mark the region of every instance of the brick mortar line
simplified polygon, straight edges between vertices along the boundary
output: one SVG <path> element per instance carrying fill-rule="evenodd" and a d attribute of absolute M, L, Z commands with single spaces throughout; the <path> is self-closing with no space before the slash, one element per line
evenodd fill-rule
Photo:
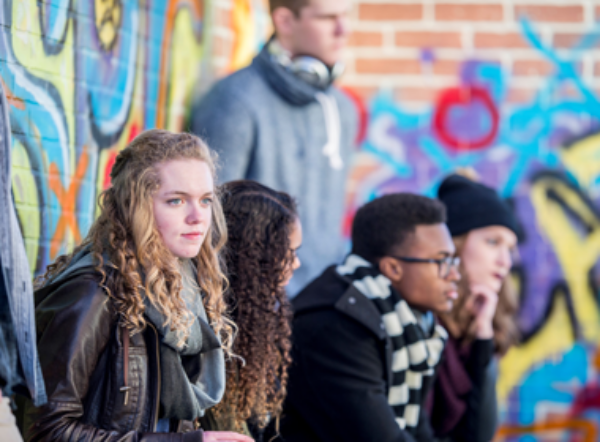
<path fill-rule="evenodd" d="M 396 46 L 389 48 L 385 48 L 382 46 L 365 46 L 363 47 L 351 47 L 348 55 L 352 58 L 365 58 L 369 59 L 386 58 L 402 58 L 406 57 L 415 58 L 419 58 L 421 51 L 424 47 Z M 473 47 L 472 56 L 479 58 L 487 59 L 489 55 L 497 56 L 507 54 L 512 57 L 521 58 L 529 58 L 543 60 L 547 60 L 546 57 L 534 48 L 521 48 L 499 47 L 497 48 Z M 469 55 L 465 48 L 458 47 L 456 48 L 434 48 L 433 51 L 435 56 L 443 59 L 448 58 L 464 58 Z M 569 57 L 571 49 L 558 49 L 554 49 L 561 60 L 579 60 L 582 58 L 573 58 Z M 600 48 L 586 51 L 586 53 L 595 56 L 600 56 Z M 600 61 L 600 59 L 595 59 L 596 61 Z"/>
<path fill-rule="evenodd" d="M 219 70 L 227 67 L 228 63 L 228 58 L 223 56 L 213 56 L 212 61 L 213 69 Z"/>
<path fill-rule="evenodd" d="M 472 28 L 463 29 L 460 35 L 461 43 L 464 49 L 468 54 L 472 54 L 475 49 L 474 40 L 475 33 Z"/>
<path fill-rule="evenodd" d="M 437 87 L 440 85 L 458 85 L 459 79 L 458 75 L 420 74 L 354 74 L 342 76 L 342 83 L 366 86 L 377 86 L 382 78 L 393 79 L 395 84 L 406 86 L 413 86 L 424 87 L 428 86 Z M 544 86 L 547 81 L 547 76 L 515 76 L 509 73 L 510 87 L 529 88 L 538 89 Z M 600 85 L 600 75 L 584 82 L 587 87 Z"/>
<path fill-rule="evenodd" d="M 396 4 L 405 6 L 408 5 L 424 5 L 427 1 L 427 3 L 431 2 L 431 5 L 442 4 L 473 4 L 486 6 L 489 5 L 501 4 L 504 0 L 360 0 L 357 4 Z"/>
<path fill-rule="evenodd" d="M 503 7 L 504 17 L 504 21 L 507 23 L 513 23 L 515 22 L 514 9 L 514 3 L 510 0 L 504 0 L 502 1 L 504 8 Z"/>
<path fill-rule="evenodd" d="M 434 4 L 432 3 L 436 0 L 423 0 L 423 21 L 428 22 L 436 21 L 435 20 L 435 15 Z"/>
<path fill-rule="evenodd" d="M 426 89 L 439 90 L 456 86 L 457 83 L 453 81 L 436 81 L 435 83 L 427 82 L 429 83 L 419 82 L 421 83 L 413 82 L 398 83 L 398 82 L 388 78 L 387 87 L 390 88 L 405 88 Z M 367 81 L 360 81 L 346 80 L 341 83 L 345 86 L 352 88 L 353 87 L 359 87 L 380 89 L 382 86 L 382 78 L 378 78 L 377 81 L 365 82 Z"/>
<path fill-rule="evenodd" d="M 594 76 L 594 68 L 595 64 L 591 54 L 585 54 L 583 58 L 583 71 L 582 76 L 586 82 L 593 80 Z"/>
<path fill-rule="evenodd" d="M 582 5 L 586 0 L 509 0 L 512 5 L 519 6 L 525 5 L 544 6 L 561 6 Z"/>
<path fill-rule="evenodd" d="M 359 3 L 357 1 L 353 1 L 352 4 L 349 16 L 351 21 L 351 23 L 353 23 L 360 20 L 359 17 L 359 6 L 358 8 Z"/>
<path fill-rule="evenodd" d="M 506 32 L 515 32 L 522 33 L 522 27 L 518 21 L 506 22 L 478 22 L 462 21 L 442 22 L 438 21 L 428 22 L 420 20 L 385 20 L 380 21 L 374 20 L 360 20 L 351 23 L 351 29 L 356 30 L 374 31 L 380 30 L 382 25 L 389 25 L 395 27 L 395 32 L 406 31 L 437 31 L 441 32 L 446 31 L 458 31 L 468 28 L 472 29 L 476 32 L 501 33 Z M 596 26 L 579 23 L 534 22 L 534 31 L 541 28 L 545 29 L 549 29 L 551 33 L 571 33 L 584 34 L 593 30 Z"/>
<path fill-rule="evenodd" d="M 376 84 L 380 79 L 393 79 L 396 84 L 402 85 L 415 84 L 414 82 L 424 82 L 425 85 L 433 84 L 437 81 L 445 82 L 450 81 L 457 84 L 459 75 L 457 72 L 452 74 L 410 74 L 390 73 L 386 74 L 382 73 L 356 74 L 350 77 L 351 82 L 357 82 L 361 84 L 369 84 L 372 82 Z M 508 72 L 511 86 L 530 87 L 537 88 L 548 79 L 548 76 L 543 74 L 527 75 L 515 75 L 511 73 L 509 69 L 504 69 L 505 73 Z M 597 83 L 600 84 L 600 77 L 594 77 L 591 79 L 583 79 L 586 86 L 593 86 Z"/>
<path fill-rule="evenodd" d="M 381 85 L 383 80 L 386 80 L 388 85 L 392 87 L 402 88 L 435 89 L 456 87 L 460 84 L 455 78 L 451 77 L 431 79 L 427 81 L 418 78 L 398 80 L 392 77 L 379 77 L 367 82 L 364 78 L 361 82 L 354 79 L 343 80 L 342 84 L 349 86 L 377 88 Z M 508 88 L 509 89 L 538 91 L 542 88 L 539 79 L 536 81 L 530 81 L 512 82 Z M 595 81 L 588 86 L 594 88 L 600 86 L 600 81 Z"/>
<path fill-rule="evenodd" d="M 227 28 L 228 27 L 218 26 L 220 27 L 213 28 L 211 34 L 215 36 L 224 37 L 231 37 L 233 40 L 233 33 L 231 29 Z"/>
<path fill-rule="evenodd" d="M 217 7 L 217 6 L 229 9 L 233 9 L 234 2 L 232 1 L 234 0 L 216 0 L 208 7 Z"/>
<path fill-rule="evenodd" d="M 382 44 L 381 48 L 386 52 L 391 49 L 395 48 L 395 31 L 392 26 L 388 25 L 381 27 L 382 37 Z"/>
<path fill-rule="evenodd" d="M 584 1 L 584 23 L 585 23 L 589 26 L 593 26 L 595 22 L 595 10 L 593 2 L 590 0 L 586 1 Z M 597 2 L 597 5 L 600 5 L 600 3 Z"/>
<path fill-rule="evenodd" d="M 432 0 L 437 4 L 467 4 L 486 5 L 503 4 L 513 8 L 516 6 L 553 6 L 551 7 L 560 6 L 581 6 L 587 3 L 590 0 Z M 360 2 L 372 2 L 377 3 L 377 0 L 360 0 Z M 414 2 L 419 4 L 419 0 L 415 0 Z M 396 0 L 387 0 L 390 1 L 398 1 Z"/>

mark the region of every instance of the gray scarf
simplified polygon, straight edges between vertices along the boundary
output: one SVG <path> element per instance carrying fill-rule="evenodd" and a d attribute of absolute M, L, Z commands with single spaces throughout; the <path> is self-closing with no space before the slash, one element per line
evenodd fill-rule
<path fill-rule="evenodd" d="M 196 318 L 190 330 L 190 334 L 184 346 L 176 346 L 179 339 L 176 333 L 170 330 L 168 325 L 164 326 L 165 321 L 163 315 L 145 298 L 145 314 L 157 329 L 161 339 L 160 351 L 161 379 L 161 418 L 192 420 L 203 416 L 207 409 L 219 403 L 225 391 L 225 371 L 224 356 L 220 340 L 208 323 L 208 319 L 203 304 L 201 292 L 196 282 L 196 270 L 190 260 L 181 260 L 181 268 L 183 287 L 182 296 L 187 306 Z M 189 372 L 200 373 L 191 379 Z"/>
<path fill-rule="evenodd" d="M 182 347 L 176 346 L 179 339 L 176 333 L 170 330 L 168 325 L 164 326 L 165 320 L 161 313 L 145 297 L 145 315 L 158 331 L 161 343 L 160 348 L 161 388 L 160 396 L 161 418 L 192 420 L 203 416 L 206 410 L 220 402 L 225 390 L 225 371 L 224 356 L 220 340 L 208 323 L 208 319 L 203 304 L 201 292 L 196 282 L 196 270 L 191 260 L 180 260 L 183 285 L 182 295 L 185 302 L 196 318 L 191 328 L 189 337 Z M 58 282 L 81 268 L 92 267 L 96 264 L 88 247 L 76 255 L 66 269 L 54 278 L 51 282 Z M 192 379 L 188 373 L 197 373 Z M 108 263 L 108 257 L 104 256 L 105 264 Z"/>

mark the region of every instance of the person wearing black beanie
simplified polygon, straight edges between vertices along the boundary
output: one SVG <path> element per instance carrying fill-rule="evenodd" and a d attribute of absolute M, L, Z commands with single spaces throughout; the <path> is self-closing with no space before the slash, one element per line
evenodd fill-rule
<path fill-rule="evenodd" d="M 501 199 L 495 190 L 462 175 L 454 174 L 447 177 L 441 184 L 438 191 L 438 197 L 445 205 L 447 209 L 447 225 L 452 236 L 456 237 L 467 233 L 473 230 L 490 226 L 502 226 L 513 232 L 517 237 L 521 236 L 519 225 L 513 211 L 505 201 Z"/>
<path fill-rule="evenodd" d="M 439 319 L 449 333 L 449 338 L 432 393 L 430 404 L 432 426 L 438 438 L 448 441 L 488 442 L 493 439 L 497 423 L 497 403 L 495 393 L 497 374 L 497 357 L 505 353 L 518 339 L 518 328 L 516 323 L 517 297 L 510 280 L 509 273 L 513 262 L 512 255 L 518 241 L 522 236 L 519 224 L 510 206 L 491 188 L 465 176 L 454 174 L 445 178 L 438 188 L 438 198 L 445 204 L 447 211 L 447 224 L 461 261 L 461 279 L 458 289 L 459 295 L 450 313 L 440 315 Z"/>

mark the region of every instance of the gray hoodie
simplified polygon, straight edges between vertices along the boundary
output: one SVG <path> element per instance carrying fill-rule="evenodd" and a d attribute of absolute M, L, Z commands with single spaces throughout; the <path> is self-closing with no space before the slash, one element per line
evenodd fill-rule
<path fill-rule="evenodd" d="M 222 169 L 219 174 L 221 183 L 236 179 L 252 179 L 297 198 L 304 236 L 303 246 L 298 254 L 303 265 L 296 273 L 288 290 L 293 295 L 320 273 L 327 266 L 342 259 L 343 245 L 341 234 L 347 170 L 357 131 L 357 117 L 353 103 L 346 95 L 334 87 L 321 90 L 298 78 L 273 60 L 265 47 L 247 68 L 238 71 L 215 84 L 192 111 L 191 130 L 206 140 L 210 147 L 219 153 Z"/>

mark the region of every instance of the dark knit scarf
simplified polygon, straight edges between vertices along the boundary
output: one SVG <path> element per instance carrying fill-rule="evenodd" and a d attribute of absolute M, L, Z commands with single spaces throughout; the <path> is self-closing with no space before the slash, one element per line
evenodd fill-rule
<path fill-rule="evenodd" d="M 438 369 L 433 403 L 430 412 L 431 420 L 437 434 L 446 435 L 457 426 L 467 409 L 468 396 L 472 389 L 472 383 L 466 368 L 466 361 L 468 357 L 469 348 L 461 348 L 459 341 L 450 337 L 445 347 L 442 360 Z"/>
<path fill-rule="evenodd" d="M 275 61 L 269 52 L 267 43 L 258 55 L 254 58 L 253 63 L 268 83 L 270 87 L 274 90 L 284 99 L 291 104 L 297 106 L 304 106 L 316 100 L 316 95 L 320 92 L 324 91 L 302 80 Z"/>
<path fill-rule="evenodd" d="M 161 418 L 185 420 L 193 420 L 204 415 L 205 410 L 217 404 L 223 396 L 225 387 L 225 373 L 224 356 L 220 341 L 208 323 L 208 319 L 204 309 L 201 291 L 196 282 L 196 269 L 190 260 L 180 260 L 183 287 L 182 296 L 187 306 L 196 318 L 190 329 L 190 334 L 183 346 L 178 346 L 179 336 L 169 328 L 162 314 L 145 298 L 145 315 L 156 328 L 160 336 L 160 354 L 161 388 L 160 396 Z M 49 282 L 56 282 L 65 278 L 83 268 L 94 267 L 96 263 L 90 251 L 90 247 L 86 247 L 76 255 L 65 269 Z M 104 256 L 105 266 L 109 263 L 108 256 Z M 200 373 L 191 378 L 187 373 Z"/>
<path fill-rule="evenodd" d="M 435 325 L 432 335 L 428 336 L 419 324 L 415 313 L 392 286 L 390 280 L 371 264 L 358 255 L 349 255 L 344 263 L 336 268 L 337 273 L 349 281 L 364 295 L 372 301 L 380 313 L 387 332 L 391 340 L 393 348 L 392 368 L 393 380 L 388 392 L 388 402 L 394 411 L 398 425 L 403 429 L 417 428 L 421 408 L 425 400 L 423 393 L 428 391 L 433 378 L 434 370 L 439 361 L 447 336 L 445 329 L 439 325 Z"/>
<path fill-rule="evenodd" d="M 204 415 L 205 410 L 219 403 L 224 393 L 225 385 L 225 369 L 223 352 L 220 341 L 208 323 L 200 290 L 196 282 L 194 265 L 188 260 L 182 260 L 181 264 L 183 284 L 182 296 L 188 308 L 195 315 L 195 320 L 190 329 L 190 334 L 183 346 L 178 346 L 179 336 L 165 325 L 165 319 L 146 297 L 145 314 L 157 329 L 161 338 L 160 353 L 161 377 L 161 392 L 160 401 L 162 418 L 185 420 L 193 420 Z M 189 372 L 200 373 L 194 379 L 190 378 Z"/>

